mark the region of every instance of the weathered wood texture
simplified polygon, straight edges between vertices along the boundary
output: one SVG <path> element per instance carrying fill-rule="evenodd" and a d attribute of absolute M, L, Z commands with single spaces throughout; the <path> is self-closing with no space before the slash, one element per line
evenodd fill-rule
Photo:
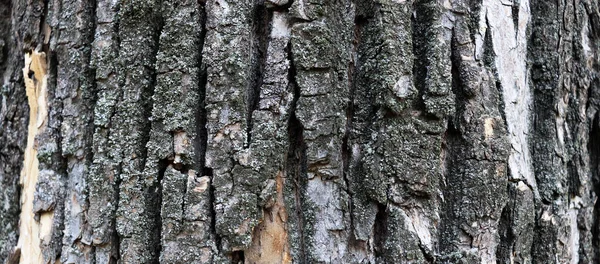
<path fill-rule="evenodd" d="M 0 262 L 21 263 L 600 263 L 600 75 L 600 10 L 597 0 L 92 0 L 0 0 Z"/>

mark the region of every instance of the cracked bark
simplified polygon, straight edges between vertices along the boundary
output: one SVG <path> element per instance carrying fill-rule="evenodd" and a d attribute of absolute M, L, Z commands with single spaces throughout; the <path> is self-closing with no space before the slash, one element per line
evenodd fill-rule
<path fill-rule="evenodd" d="M 58 0 L 0 0 L 0 235 L 0 263 L 504 263 L 594 263 L 599 261 L 600 123 L 599 61 L 600 13 L 597 0 L 566 1 L 352 0 L 321 1 L 311 0 L 110 1 Z"/>

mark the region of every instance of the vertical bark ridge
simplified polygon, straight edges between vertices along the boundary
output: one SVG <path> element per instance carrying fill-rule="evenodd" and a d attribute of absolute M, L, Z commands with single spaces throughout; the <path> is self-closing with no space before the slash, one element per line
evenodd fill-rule
<path fill-rule="evenodd" d="M 119 258 L 119 237 L 116 228 L 116 213 L 119 202 L 120 177 L 122 164 L 119 159 L 120 153 L 118 138 L 113 137 L 117 132 L 113 124 L 119 122 L 115 117 L 122 93 L 119 92 L 119 72 L 116 60 L 119 56 L 119 20 L 118 15 L 120 2 L 98 1 L 96 7 L 96 19 L 97 23 L 94 40 L 92 44 L 91 66 L 95 68 L 95 80 L 97 92 L 97 99 L 94 108 L 94 121 L 93 146 L 94 156 L 87 179 L 88 183 L 88 197 L 89 201 L 88 218 L 92 234 L 91 239 L 95 249 L 95 263 L 115 263 Z"/>
<path fill-rule="evenodd" d="M 583 120 L 590 121 L 585 107 L 589 82 L 585 68 L 585 51 L 581 43 L 585 40 L 589 40 L 589 36 L 581 36 L 583 28 L 580 23 L 586 19 L 582 12 L 578 12 L 582 7 L 571 1 L 545 2 L 531 0 L 532 26 L 529 51 L 532 62 L 531 72 L 535 118 L 532 143 L 535 173 L 540 196 L 536 204 L 537 211 L 536 234 L 532 253 L 534 261 L 553 261 L 557 259 L 561 262 L 574 261 L 589 259 L 589 251 L 581 241 L 589 241 L 590 217 L 589 191 L 581 189 L 581 182 L 589 182 L 589 174 L 583 172 L 589 170 L 587 158 L 580 158 L 588 155 L 581 146 L 586 145 L 589 126 L 582 125 Z"/>
<path fill-rule="evenodd" d="M 260 53 L 262 62 L 255 71 L 260 71 L 258 87 L 255 91 L 255 105 L 251 116 L 253 125 L 252 132 L 252 138 L 248 146 L 248 161 L 239 163 L 246 168 L 238 167 L 240 172 L 245 171 L 254 178 L 262 179 L 263 183 L 258 181 L 251 184 L 259 186 L 258 205 L 262 214 L 259 221 L 252 234 L 252 242 L 244 252 L 245 261 L 252 263 L 291 263 L 292 259 L 291 250 L 292 245 L 289 241 L 288 231 L 294 230 L 288 227 L 289 208 L 288 203 L 292 194 L 287 188 L 289 177 L 284 167 L 286 148 L 290 144 L 286 130 L 292 110 L 293 92 L 290 85 L 289 74 L 291 63 L 287 49 L 290 41 L 291 30 L 288 9 L 290 4 L 282 3 L 274 3 L 266 1 L 264 7 L 260 7 L 263 3 L 258 2 L 259 8 L 267 8 L 261 12 L 269 14 L 263 16 L 262 24 L 257 25 L 263 29 L 255 31 L 255 38 L 262 38 L 259 49 L 254 51 Z M 260 171 L 251 170 L 253 166 L 258 167 Z"/>
<path fill-rule="evenodd" d="M 600 121 L 597 112 L 591 120 L 590 127 L 591 127 L 589 136 L 588 149 L 590 157 L 590 167 L 592 176 L 593 190 L 597 197 L 598 193 L 600 193 L 600 142 L 598 141 L 600 138 Z M 590 258 L 594 261 L 600 260 L 600 251 L 597 249 L 600 245 L 600 203 L 595 203 L 593 208 L 592 217 L 591 236 L 592 234 L 592 245 L 594 249 Z"/>
<path fill-rule="evenodd" d="M 251 43 L 252 47 L 252 54 L 250 74 L 251 78 L 246 89 L 246 104 L 247 108 L 246 119 L 246 138 L 245 147 L 248 148 L 252 141 L 252 131 L 254 122 L 253 113 L 258 107 L 260 97 L 261 87 L 263 83 L 266 60 L 267 60 L 267 49 L 269 45 L 269 37 L 273 12 L 267 9 L 266 4 L 263 0 L 255 1 L 252 13 L 252 39 Z"/>
<path fill-rule="evenodd" d="M 148 154 L 143 174 L 149 179 L 154 179 L 154 188 L 156 192 L 154 223 L 155 263 L 178 263 L 211 261 L 214 253 L 214 238 L 210 235 L 209 202 L 209 177 L 202 174 L 203 165 L 198 163 L 202 149 L 196 149 L 194 143 L 202 139 L 198 132 L 198 107 L 203 103 L 199 100 L 206 95 L 200 95 L 202 82 L 201 61 L 204 7 L 197 1 L 176 1 L 164 0 L 161 7 L 163 22 L 158 48 L 156 63 L 156 84 L 153 95 L 152 124 L 148 145 Z"/>
<path fill-rule="evenodd" d="M 358 1 L 356 5 L 355 24 L 355 39 L 359 41 L 355 42 L 354 74 L 350 88 L 352 119 L 346 122 L 349 129 L 347 143 L 350 153 L 348 168 L 349 191 L 353 193 L 352 210 L 352 233 L 356 240 L 361 242 L 365 245 L 366 255 L 361 257 L 373 260 L 375 254 L 371 253 L 373 249 L 369 244 L 371 239 L 380 240 L 377 236 L 372 238 L 371 232 L 375 236 L 382 235 L 372 229 L 377 221 L 376 212 L 377 207 L 370 200 L 373 196 L 367 192 L 361 190 L 367 180 L 362 175 L 365 171 L 359 150 L 361 145 L 368 142 L 369 126 L 375 114 L 375 107 L 373 103 L 373 94 L 370 89 L 364 89 L 365 84 L 373 77 L 370 62 L 379 50 L 375 44 L 371 34 L 375 20 L 374 15 L 379 11 L 374 1 Z"/>
<path fill-rule="evenodd" d="M 62 248 L 55 248 L 53 254 L 60 257 L 62 262 L 71 261 L 82 263 L 90 263 L 94 261 L 94 251 L 90 240 L 91 234 L 86 215 L 89 205 L 87 187 L 87 176 L 93 156 L 92 147 L 93 123 L 94 118 L 93 109 L 96 99 L 95 71 L 90 65 L 91 51 L 96 25 L 96 1 L 58 1 L 52 3 L 53 19 L 53 35 L 50 50 L 56 54 L 56 69 L 57 77 L 55 99 L 61 101 L 62 108 L 58 114 L 62 119 L 58 130 L 60 142 L 59 148 L 65 167 L 62 190 L 57 202 L 64 203 L 62 216 L 63 220 L 56 222 L 64 230 L 56 230 L 56 236 L 63 240 L 59 244 Z M 47 181 L 51 187 L 54 180 L 51 176 Z M 56 148 L 53 146 L 47 146 L 48 151 Z M 49 140 L 57 135 L 48 135 Z M 48 164 L 54 166 L 56 161 Z M 44 186 L 40 181 L 39 187 Z"/>
<path fill-rule="evenodd" d="M 444 191 L 445 204 L 440 233 L 440 245 L 441 261 L 456 261 L 460 256 L 472 262 L 491 263 L 496 262 L 496 250 L 499 243 L 498 229 L 502 211 L 507 199 L 506 187 L 508 166 L 506 162 L 509 152 L 506 126 L 501 111 L 503 103 L 489 59 L 486 64 L 486 55 L 493 54 L 494 43 L 488 31 L 494 29 L 489 27 L 487 7 L 475 2 L 468 6 L 456 4 L 452 8 L 464 11 L 454 16 L 455 20 L 452 41 L 452 56 L 455 67 L 454 93 L 456 94 L 456 113 L 452 119 L 450 131 L 452 136 L 448 140 L 448 163 L 445 177 L 447 186 Z"/>
<path fill-rule="evenodd" d="M 303 138 L 306 154 L 306 178 L 300 178 L 300 182 L 306 182 L 303 193 L 298 196 L 304 197 L 304 209 L 302 222 L 306 261 L 311 262 L 331 261 L 335 262 L 346 261 L 351 256 L 346 241 L 349 233 L 347 228 L 350 224 L 348 192 L 343 177 L 343 168 L 342 147 L 346 122 L 345 115 L 349 92 L 347 67 L 350 59 L 351 43 L 353 36 L 354 9 L 350 1 L 335 1 L 322 4 L 294 1 L 290 7 L 290 15 L 294 23 L 291 28 L 291 51 L 293 55 L 296 72 L 296 85 L 299 93 L 295 111 L 295 116 L 303 128 Z"/>
<path fill-rule="evenodd" d="M 453 111 L 453 98 L 450 82 L 449 42 L 442 28 L 442 7 L 435 2 L 420 1 L 396 3 L 363 1 L 357 5 L 357 16 L 366 18 L 357 52 L 356 90 L 354 100 L 355 112 L 351 137 L 352 158 L 351 165 L 351 179 L 356 182 L 354 229 L 357 239 L 364 241 L 378 240 L 380 251 L 386 253 L 367 256 L 383 262 L 398 259 L 405 261 L 426 261 L 433 258 L 435 250 L 439 179 L 443 164 L 439 158 L 446 116 Z M 377 207 L 380 213 L 387 215 L 387 232 L 379 235 L 373 228 L 377 221 Z M 421 73 L 420 69 L 427 69 L 427 73 Z"/>
<path fill-rule="evenodd" d="M 117 107 L 114 118 L 114 132 L 113 137 L 118 138 L 119 153 L 114 153 L 122 165 L 120 174 L 119 195 L 116 217 L 117 231 L 120 238 L 119 244 L 121 253 L 120 260 L 124 262 L 141 263 L 155 261 L 159 258 L 155 249 L 158 242 L 152 235 L 156 224 L 153 220 L 157 212 L 154 208 L 149 213 L 148 206 L 153 202 L 149 199 L 159 195 L 150 191 L 156 191 L 152 187 L 157 179 L 156 175 L 147 179 L 143 174 L 148 152 L 146 146 L 150 138 L 150 122 L 148 118 L 151 113 L 153 89 L 156 83 L 156 71 L 155 66 L 159 43 L 159 38 L 162 25 L 162 17 L 160 13 L 161 1 L 121 1 L 119 9 L 119 69 L 121 73 L 119 77 L 120 94 L 121 102 Z"/>
<path fill-rule="evenodd" d="M 245 149 L 244 146 L 248 141 L 249 108 L 247 94 L 248 88 L 254 79 L 253 72 L 252 56 L 255 47 L 252 43 L 253 35 L 253 11 L 258 3 L 254 1 L 210 1 L 206 3 L 207 17 L 206 26 L 207 30 L 203 53 L 203 62 L 207 70 L 206 101 L 208 143 L 206 154 L 206 166 L 214 169 L 211 183 L 214 188 L 215 232 L 220 239 L 221 253 L 215 261 L 224 261 L 233 257 L 233 251 L 244 251 L 251 242 L 252 231 L 258 222 L 260 212 L 258 195 L 265 180 L 249 167 L 252 148 Z"/>
<path fill-rule="evenodd" d="M 590 34 L 591 25 L 598 16 L 598 10 L 588 12 L 586 5 L 590 4 L 573 2 L 573 23 L 571 36 L 573 65 L 570 71 L 570 78 L 563 84 L 568 87 L 569 97 L 567 119 L 567 131 L 574 131 L 568 134 L 567 147 L 570 159 L 567 164 L 569 170 L 570 194 L 569 198 L 570 232 L 571 261 L 578 261 L 582 263 L 593 262 L 594 256 L 593 241 L 594 237 L 593 226 L 594 197 L 595 189 L 592 168 L 592 155 L 587 147 L 590 141 L 594 139 L 592 133 L 594 118 L 590 110 L 598 108 L 589 106 L 592 97 L 590 87 L 594 86 L 594 80 L 597 75 L 597 69 L 590 65 L 590 56 L 597 56 L 597 50 L 591 53 L 589 47 L 596 45 L 597 35 Z"/>
<path fill-rule="evenodd" d="M 48 53 L 44 60 L 52 62 L 49 69 L 50 73 L 48 91 L 43 91 L 45 99 L 38 102 L 39 110 L 46 113 L 42 120 L 38 115 L 37 126 L 43 128 L 37 136 L 36 154 L 39 165 L 34 164 L 39 174 L 33 199 L 33 210 L 36 219 L 42 225 L 47 226 L 45 235 L 40 235 L 42 240 L 41 257 L 45 261 L 54 261 L 60 256 L 64 261 L 71 256 L 67 252 L 91 252 L 91 248 L 80 242 L 87 238 L 84 212 L 87 206 L 84 175 L 91 157 L 90 138 L 83 136 L 89 132 L 91 121 L 89 111 L 94 102 L 94 86 L 89 77 L 94 73 L 89 67 L 89 46 L 91 42 L 94 23 L 93 2 L 88 2 L 64 8 L 62 2 L 45 2 L 38 27 L 40 41 L 33 52 L 38 52 L 42 49 Z M 23 252 L 21 262 L 35 261 L 36 255 L 29 252 Z M 64 51 L 71 48 L 75 56 L 66 57 Z M 74 118 L 75 111 L 84 117 Z M 73 133 L 71 128 L 84 133 Z M 76 23 L 77 19 L 85 21 L 84 23 Z M 28 250 L 37 246 L 29 245 Z M 77 10 L 77 16 L 72 15 Z M 24 242 L 28 236 L 23 236 Z"/>
<path fill-rule="evenodd" d="M 21 36 L 28 31 L 21 28 L 19 19 L 29 19 L 29 15 L 25 16 L 22 11 L 24 4 L 11 1 L 0 2 L 0 73 L 2 90 L 0 94 L 0 154 L 0 187 L 3 191 L 3 195 L 0 200 L 5 206 L 0 207 L 0 232 L 0 262 L 18 253 L 13 251 L 17 243 L 19 235 L 20 196 L 19 175 L 23 167 L 24 151 L 27 135 L 28 112 L 27 99 L 22 77 L 23 55 L 20 49 L 24 40 L 16 36 Z"/>
<path fill-rule="evenodd" d="M 558 71 L 559 52 L 558 34 L 560 23 L 546 23 L 558 20 L 558 7 L 556 2 L 531 1 L 532 13 L 532 26 L 530 39 L 529 56 L 532 60 L 531 71 L 533 91 L 534 111 L 535 115 L 533 127 L 533 139 L 531 143 L 534 169 L 540 192 L 540 198 L 536 203 L 536 219 L 534 243 L 532 249 L 532 257 L 534 261 L 551 261 L 557 255 L 556 242 L 556 229 L 552 227 L 552 220 L 558 221 L 560 212 L 551 213 L 560 210 L 560 207 L 552 205 L 552 201 L 559 197 L 561 193 L 556 193 L 561 185 L 553 182 L 560 183 L 564 177 L 561 174 L 561 168 L 556 168 L 554 164 L 557 164 L 554 149 L 556 134 L 555 121 L 556 115 L 554 94 L 559 74 L 549 74 L 545 71 Z M 543 53 L 552 55 L 549 57 L 537 57 Z M 545 14 L 540 17 L 536 14 Z"/>

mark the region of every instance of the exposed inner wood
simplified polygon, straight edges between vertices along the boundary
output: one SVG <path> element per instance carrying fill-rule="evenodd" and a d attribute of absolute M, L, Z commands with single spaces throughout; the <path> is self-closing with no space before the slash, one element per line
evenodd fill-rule
<path fill-rule="evenodd" d="M 254 229 L 252 243 L 249 249 L 244 252 L 246 263 L 254 263 L 258 264 L 265 263 L 292 263 L 292 259 L 289 250 L 288 236 L 286 227 L 287 215 L 285 208 L 283 193 L 284 180 L 281 171 L 276 175 L 276 188 L 277 194 L 274 202 L 271 207 L 264 209 L 262 222 Z"/>
<path fill-rule="evenodd" d="M 20 179 L 20 183 L 22 187 L 21 201 L 20 230 L 20 235 L 18 245 L 21 251 L 21 256 L 20 263 L 43 263 L 43 258 L 41 248 L 41 244 L 45 241 L 49 241 L 54 214 L 52 211 L 44 212 L 39 215 L 39 221 L 35 221 L 35 216 L 33 208 L 34 195 L 39 174 L 39 162 L 37 156 L 37 151 L 36 136 L 43 130 L 46 123 L 48 114 L 47 105 L 47 74 L 46 53 L 34 51 L 30 54 L 26 52 L 25 57 L 25 66 L 23 69 L 23 75 L 25 80 L 26 92 L 30 109 L 28 131 L 27 144 L 24 157 L 24 164 Z"/>

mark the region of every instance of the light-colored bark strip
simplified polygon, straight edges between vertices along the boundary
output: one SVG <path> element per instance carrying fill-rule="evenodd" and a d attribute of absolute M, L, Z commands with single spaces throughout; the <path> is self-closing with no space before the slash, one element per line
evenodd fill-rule
<path fill-rule="evenodd" d="M 536 186 L 535 179 L 532 169 L 529 145 L 527 138 L 530 125 L 531 92 L 529 88 L 527 63 L 525 59 L 527 54 L 527 28 L 529 24 L 529 0 L 522 0 L 514 4 L 518 5 L 518 14 L 513 13 L 515 8 L 500 1 L 484 1 L 480 16 L 480 37 L 484 38 L 486 30 L 490 30 L 495 55 L 495 66 L 497 70 L 499 80 L 502 86 L 506 120 L 509 133 L 508 135 L 512 149 L 509 158 L 510 180 L 522 180 L 532 187 Z M 513 26 L 515 15 L 519 17 L 517 23 Z M 489 29 L 485 24 L 489 22 Z M 482 45 L 477 47 L 483 49 Z"/>
<path fill-rule="evenodd" d="M 44 212 L 39 215 L 39 219 L 37 221 L 33 209 L 34 195 L 39 174 L 36 142 L 35 141 L 37 135 L 43 131 L 48 116 L 47 103 L 47 76 L 46 53 L 34 51 L 30 54 L 28 53 L 24 55 L 25 65 L 23 72 L 30 111 L 30 116 L 28 128 L 28 135 L 25 153 L 24 167 L 21 173 L 20 183 L 22 187 L 20 225 L 20 233 L 18 246 L 21 250 L 21 256 L 20 263 L 43 263 L 41 244 L 50 239 L 52 223 L 54 215 L 53 211 Z"/>

